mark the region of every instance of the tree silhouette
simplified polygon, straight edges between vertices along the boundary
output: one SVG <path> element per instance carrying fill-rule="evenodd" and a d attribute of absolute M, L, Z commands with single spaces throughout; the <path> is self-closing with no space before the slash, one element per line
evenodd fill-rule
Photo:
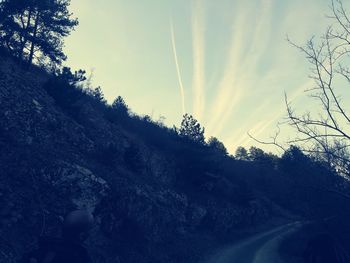
<path fill-rule="evenodd" d="M 306 108 L 303 113 L 297 112 L 288 98 L 287 94 L 285 94 L 285 101 L 287 112 L 287 121 L 280 123 L 281 125 L 286 124 L 290 125 L 296 132 L 296 136 L 289 139 L 284 142 L 278 142 L 278 137 L 280 134 L 280 124 L 276 133 L 269 141 L 262 141 L 255 138 L 248 133 L 251 138 L 260 143 L 267 145 L 275 145 L 284 152 L 287 150 L 289 145 L 297 145 L 300 150 L 325 163 L 331 168 L 344 175 L 350 176 L 350 112 L 343 98 L 346 94 L 339 91 L 345 91 L 350 82 L 349 54 L 350 52 L 350 15 L 348 11 L 345 7 L 342 0 L 331 0 L 331 13 L 328 17 L 332 22 L 318 41 L 313 37 L 304 45 L 299 45 L 288 39 L 289 43 L 300 51 L 305 57 L 310 66 L 310 78 L 314 83 L 313 87 L 306 89 L 305 92 L 309 98 L 315 100 L 316 104 L 311 100 L 309 104 L 305 104 Z"/>
<path fill-rule="evenodd" d="M 80 83 L 86 80 L 87 79 L 85 75 L 86 73 L 86 71 L 81 69 L 72 73 L 71 68 L 67 67 L 63 67 L 60 71 L 59 69 L 57 73 L 56 71 L 56 75 L 61 79 L 67 82 L 71 85 L 78 85 L 78 83 Z"/>
<path fill-rule="evenodd" d="M 181 126 L 179 130 L 179 134 L 180 136 L 201 144 L 204 144 L 205 140 L 204 133 L 204 128 L 202 128 L 200 124 L 192 115 L 186 114 L 185 114 L 181 123 Z"/>
<path fill-rule="evenodd" d="M 348 58 L 350 50 L 350 17 L 341 0 L 331 0 L 331 14 L 329 17 L 333 21 L 332 25 L 328 27 L 318 44 L 313 38 L 309 40 L 305 46 L 300 46 L 290 41 L 290 43 L 302 52 L 311 66 L 311 72 L 310 77 L 314 82 L 314 86 L 307 91 L 310 97 L 318 101 L 320 106 L 316 109 L 311 107 L 305 113 L 300 115 L 296 113 L 286 96 L 285 100 L 286 102 L 289 123 L 297 132 L 297 137 L 287 143 L 299 145 L 304 152 L 311 153 L 326 161 L 330 166 L 335 168 L 345 174 L 350 175 L 348 168 L 350 164 L 350 154 L 349 150 L 350 144 L 350 113 L 339 92 L 341 89 L 350 83 L 350 77 L 349 62 Z"/>
<path fill-rule="evenodd" d="M 250 160 L 254 161 L 258 161 L 262 160 L 265 156 L 266 155 L 264 151 L 261 149 L 253 146 L 249 148 L 249 156 Z"/>
<path fill-rule="evenodd" d="M 245 148 L 240 146 L 240 147 L 237 148 L 235 154 L 235 158 L 239 160 L 247 160 L 245 161 L 249 160 L 249 156 L 248 152 Z"/>
<path fill-rule="evenodd" d="M 112 106 L 112 108 L 122 114 L 123 114 L 127 115 L 129 110 L 129 109 L 123 98 L 120 96 L 119 96 L 113 101 Z"/>
<path fill-rule="evenodd" d="M 62 50 L 63 46 L 63 37 L 67 37 L 78 23 L 77 19 L 72 19 L 68 9 L 71 0 L 5 0 L 0 2 L 0 43 L 4 46 L 14 55 L 26 61 L 30 64 L 34 61 L 43 63 L 48 60 L 55 64 L 59 64 L 67 58 Z"/>
<path fill-rule="evenodd" d="M 215 137 L 210 137 L 208 141 L 208 146 L 214 150 L 216 152 L 223 155 L 227 155 L 228 153 L 226 148 L 224 144 Z"/>
<path fill-rule="evenodd" d="M 103 104 L 106 104 L 107 102 L 102 91 L 101 87 L 96 87 L 96 88 L 91 90 L 91 94 L 94 99 L 95 99 L 99 102 Z"/>

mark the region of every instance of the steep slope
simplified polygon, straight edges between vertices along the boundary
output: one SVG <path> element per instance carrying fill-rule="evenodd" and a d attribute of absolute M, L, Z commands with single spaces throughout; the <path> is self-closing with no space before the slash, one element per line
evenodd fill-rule
<path fill-rule="evenodd" d="M 244 188 L 240 182 L 220 173 L 220 163 L 215 164 L 215 169 L 210 169 L 193 159 L 188 159 L 189 148 L 178 145 L 175 152 L 165 150 L 147 141 L 134 129 L 109 121 L 101 110 L 88 100 L 82 98 L 74 103 L 74 111 L 69 111 L 61 106 L 46 91 L 50 76 L 41 69 L 33 68 L 29 71 L 22 68 L 9 57 L 1 56 L 0 61 L 0 251 L 0 262 L 13 262 L 25 251 L 33 247 L 38 235 L 58 235 L 62 217 L 70 210 L 84 207 L 95 213 L 96 223 L 87 245 L 96 262 L 197 262 L 204 250 L 211 249 L 224 240 L 242 236 L 245 230 L 249 231 L 280 215 L 280 209 L 267 199 L 254 196 L 253 191 Z M 215 161 L 215 156 L 205 152 L 199 159 L 203 156 Z"/>

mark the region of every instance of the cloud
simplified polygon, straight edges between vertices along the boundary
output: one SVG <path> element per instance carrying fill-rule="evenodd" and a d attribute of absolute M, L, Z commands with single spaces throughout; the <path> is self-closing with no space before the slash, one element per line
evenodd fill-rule
<path fill-rule="evenodd" d="M 240 56 L 242 55 L 240 51 L 242 50 L 244 44 L 243 39 L 243 30 L 239 30 L 238 26 L 244 24 L 244 17 L 242 13 L 237 15 L 236 21 L 232 27 L 232 36 L 231 43 L 228 54 L 228 58 L 226 64 L 222 77 L 218 84 L 218 92 L 215 98 L 210 111 L 210 119 L 207 125 L 207 129 L 209 134 L 215 134 L 213 131 L 220 120 L 225 111 L 226 111 L 229 104 L 234 104 L 238 101 L 237 98 L 240 97 L 241 90 L 235 89 L 236 76 L 235 72 L 239 71 Z"/>
<path fill-rule="evenodd" d="M 233 114 L 236 106 L 240 103 L 245 94 L 247 94 L 258 80 L 251 77 L 257 75 L 256 69 L 260 59 L 264 54 L 270 40 L 269 36 L 270 32 L 271 12 L 272 0 L 263 0 L 261 3 L 262 8 L 254 26 L 253 36 L 248 34 L 250 33 L 242 29 L 251 22 L 253 14 L 247 17 L 246 12 L 239 12 L 237 18 L 231 31 L 232 38 L 228 58 L 227 65 L 225 69 L 221 80 L 218 85 L 219 91 L 213 104 L 211 112 L 211 120 L 208 124 L 208 133 L 215 135 L 220 134 L 228 120 Z M 247 50 L 244 57 L 242 54 L 245 49 Z"/>
<path fill-rule="evenodd" d="M 172 19 L 170 19 L 170 26 L 171 36 L 172 46 L 174 58 L 176 69 L 179 84 L 181 100 L 182 110 L 183 114 L 187 113 L 186 112 L 185 103 L 185 95 L 183 83 L 180 69 L 178 59 L 176 45 L 176 40 L 175 36 L 174 27 Z"/>
<path fill-rule="evenodd" d="M 286 113 L 285 104 L 280 104 L 282 105 L 273 112 L 273 113 L 268 116 L 264 117 L 262 121 L 258 121 L 255 125 L 249 127 L 249 125 L 245 125 L 245 127 L 240 129 L 235 132 L 235 134 L 226 140 L 225 140 L 230 149 L 238 148 L 236 147 L 240 146 L 246 146 L 249 142 L 253 142 L 253 139 L 248 136 L 247 133 L 248 131 L 253 137 L 263 141 L 265 140 L 269 140 L 269 138 L 259 138 L 268 129 L 272 131 L 271 127 L 279 121 Z M 290 102 L 297 99 L 304 94 L 305 90 L 311 89 L 314 85 L 313 80 L 309 79 L 287 97 Z M 254 111 L 250 116 L 255 116 L 262 112 L 269 112 L 270 104 L 271 102 L 263 104 Z"/>
<path fill-rule="evenodd" d="M 200 121 L 204 113 L 205 105 L 205 91 L 204 87 L 205 79 L 205 69 L 204 71 L 205 63 L 205 59 L 204 54 L 205 54 L 204 31 L 205 31 L 204 24 L 204 13 L 203 2 L 200 0 L 195 0 L 193 5 L 192 24 L 192 34 L 193 64 L 193 77 L 192 81 L 193 99 L 193 113 L 195 117 Z"/>

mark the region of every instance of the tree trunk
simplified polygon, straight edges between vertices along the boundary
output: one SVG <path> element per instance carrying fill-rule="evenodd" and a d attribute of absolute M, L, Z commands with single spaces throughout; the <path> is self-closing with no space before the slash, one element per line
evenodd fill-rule
<path fill-rule="evenodd" d="M 24 56 L 24 49 L 28 41 L 28 31 L 30 27 L 32 15 L 32 9 L 31 6 L 28 12 L 28 17 L 26 25 L 23 24 L 23 31 L 21 37 L 22 42 L 20 52 L 20 59 L 22 60 Z"/>
<path fill-rule="evenodd" d="M 34 29 L 31 42 L 31 46 L 29 55 L 28 60 L 28 64 L 31 65 L 33 61 L 35 45 L 35 41 L 37 33 L 38 25 L 39 25 L 40 13 L 38 10 L 37 13 L 35 20 Z"/>

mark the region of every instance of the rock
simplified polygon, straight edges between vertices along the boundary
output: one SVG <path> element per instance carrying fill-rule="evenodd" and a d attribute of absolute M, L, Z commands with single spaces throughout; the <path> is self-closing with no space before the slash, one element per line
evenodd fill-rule
<path fill-rule="evenodd" d="M 75 204 L 77 209 L 86 209 L 93 212 L 96 206 L 101 200 L 102 198 L 106 196 L 110 188 L 105 180 L 101 178 L 94 175 L 91 171 L 86 168 L 77 165 L 65 163 L 61 163 L 57 169 L 58 171 L 52 174 L 46 174 L 45 176 L 55 188 L 60 189 L 66 192 L 71 199 L 72 203 Z"/>

